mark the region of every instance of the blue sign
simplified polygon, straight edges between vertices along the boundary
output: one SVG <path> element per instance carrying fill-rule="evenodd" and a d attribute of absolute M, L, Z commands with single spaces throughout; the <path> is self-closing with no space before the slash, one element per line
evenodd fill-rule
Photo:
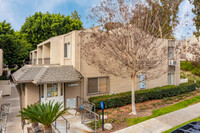
<path fill-rule="evenodd" d="M 81 104 L 80 108 L 82 111 L 83 108 Z"/>
<path fill-rule="evenodd" d="M 104 102 L 100 102 L 101 106 L 101 109 L 104 109 Z"/>

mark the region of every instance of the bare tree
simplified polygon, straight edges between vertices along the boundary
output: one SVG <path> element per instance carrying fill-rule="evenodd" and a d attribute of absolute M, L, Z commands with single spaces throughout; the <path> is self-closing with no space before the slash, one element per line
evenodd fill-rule
<path fill-rule="evenodd" d="M 192 37 L 187 40 L 188 39 L 184 40 L 183 41 L 182 46 L 182 50 L 181 52 L 183 52 L 180 54 L 184 55 L 185 59 L 188 61 L 196 62 L 200 62 L 200 42 L 199 37 L 192 36 Z"/>
<path fill-rule="evenodd" d="M 91 28 L 90 30 L 86 30 L 82 31 L 80 35 L 82 36 L 81 44 L 82 58 L 84 58 L 88 64 L 98 68 L 101 73 L 108 74 L 116 76 L 125 77 L 130 77 L 132 82 L 132 114 L 136 114 L 135 103 L 135 90 L 136 78 L 138 74 L 145 74 L 145 78 L 150 80 L 158 77 L 163 74 L 167 72 L 166 65 L 168 65 L 167 59 L 168 57 L 168 53 L 167 46 L 163 39 L 157 39 L 161 37 L 161 30 L 162 32 L 162 37 L 164 38 L 169 35 L 167 26 L 169 22 L 166 16 L 162 16 L 157 8 L 158 8 L 157 4 L 147 4 L 153 1 L 149 0 L 146 1 L 142 0 L 126 0 L 104 0 L 99 4 L 92 8 L 89 16 L 90 20 L 95 22 L 99 24 L 99 28 Z"/>

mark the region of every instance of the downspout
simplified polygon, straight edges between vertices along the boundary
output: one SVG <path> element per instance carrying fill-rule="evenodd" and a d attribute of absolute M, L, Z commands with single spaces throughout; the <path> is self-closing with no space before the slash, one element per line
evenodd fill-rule
<path fill-rule="evenodd" d="M 39 85 L 39 102 L 41 105 L 41 85 Z"/>
<path fill-rule="evenodd" d="M 64 87 L 63 90 L 64 88 L 63 94 L 64 104 L 64 108 L 66 108 L 66 106 L 65 95 L 66 87 L 65 89 L 66 83 L 64 83 Z"/>

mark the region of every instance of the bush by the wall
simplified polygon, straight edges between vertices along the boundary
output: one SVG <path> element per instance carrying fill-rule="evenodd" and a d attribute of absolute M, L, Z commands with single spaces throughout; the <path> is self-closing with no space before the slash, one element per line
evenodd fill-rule
<path fill-rule="evenodd" d="M 197 89 L 196 88 L 197 84 L 193 83 L 182 83 L 184 84 L 180 84 L 180 86 L 167 85 L 167 86 L 152 88 L 154 89 L 148 89 L 135 91 L 135 102 L 138 103 L 150 100 L 159 99 L 161 99 L 165 97 L 170 97 L 193 91 Z M 100 109 L 100 102 L 104 102 L 105 104 L 105 108 L 109 108 L 118 107 L 126 105 L 131 104 L 131 90 L 130 92 L 118 93 L 119 94 L 110 95 L 106 95 L 95 97 L 93 97 L 89 98 L 89 101 L 95 103 L 96 107 L 96 109 Z"/>
<path fill-rule="evenodd" d="M 8 80 L 6 76 L 7 75 L 2 75 L 1 77 L 0 75 L 0 80 Z"/>
<path fill-rule="evenodd" d="M 191 71 L 196 67 L 194 66 L 193 65 L 191 62 L 188 61 L 181 61 L 180 64 L 181 70 L 190 71 Z"/>
<path fill-rule="evenodd" d="M 191 71 L 192 73 L 192 74 L 200 76 L 200 68 L 195 68 Z"/>

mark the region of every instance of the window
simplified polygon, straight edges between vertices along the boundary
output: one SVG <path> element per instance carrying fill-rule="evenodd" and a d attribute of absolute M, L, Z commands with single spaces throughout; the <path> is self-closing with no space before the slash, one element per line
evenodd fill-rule
<path fill-rule="evenodd" d="M 168 47 L 168 56 L 169 58 L 173 58 L 174 56 L 174 47 Z"/>
<path fill-rule="evenodd" d="M 174 85 L 174 73 L 169 73 L 168 76 L 168 84 L 170 85 Z"/>
<path fill-rule="evenodd" d="M 54 97 L 58 96 L 58 84 L 56 83 L 52 84 L 47 84 L 47 97 Z"/>
<path fill-rule="evenodd" d="M 168 40 L 168 56 L 169 58 L 173 58 L 174 56 L 174 50 L 175 44 L 175 40 Z"/>
<path fill-rule="evenodd" d="M 146 87 L 145 75 L 140 75 L 140 89 L 145 89 Z"/>
<path fill-rule="evenodd" d="M 64 46 L 64 57 L 69 58 L 70 58 L 70 43 L 65 43 Z"/>
<path fill-rule="evenodd" d="M 101 77 L 97 78 L 88 78 L 88 92 L 89 94 L 94 93 L 101 93 L 108 92 L 108 77 Z"/>

